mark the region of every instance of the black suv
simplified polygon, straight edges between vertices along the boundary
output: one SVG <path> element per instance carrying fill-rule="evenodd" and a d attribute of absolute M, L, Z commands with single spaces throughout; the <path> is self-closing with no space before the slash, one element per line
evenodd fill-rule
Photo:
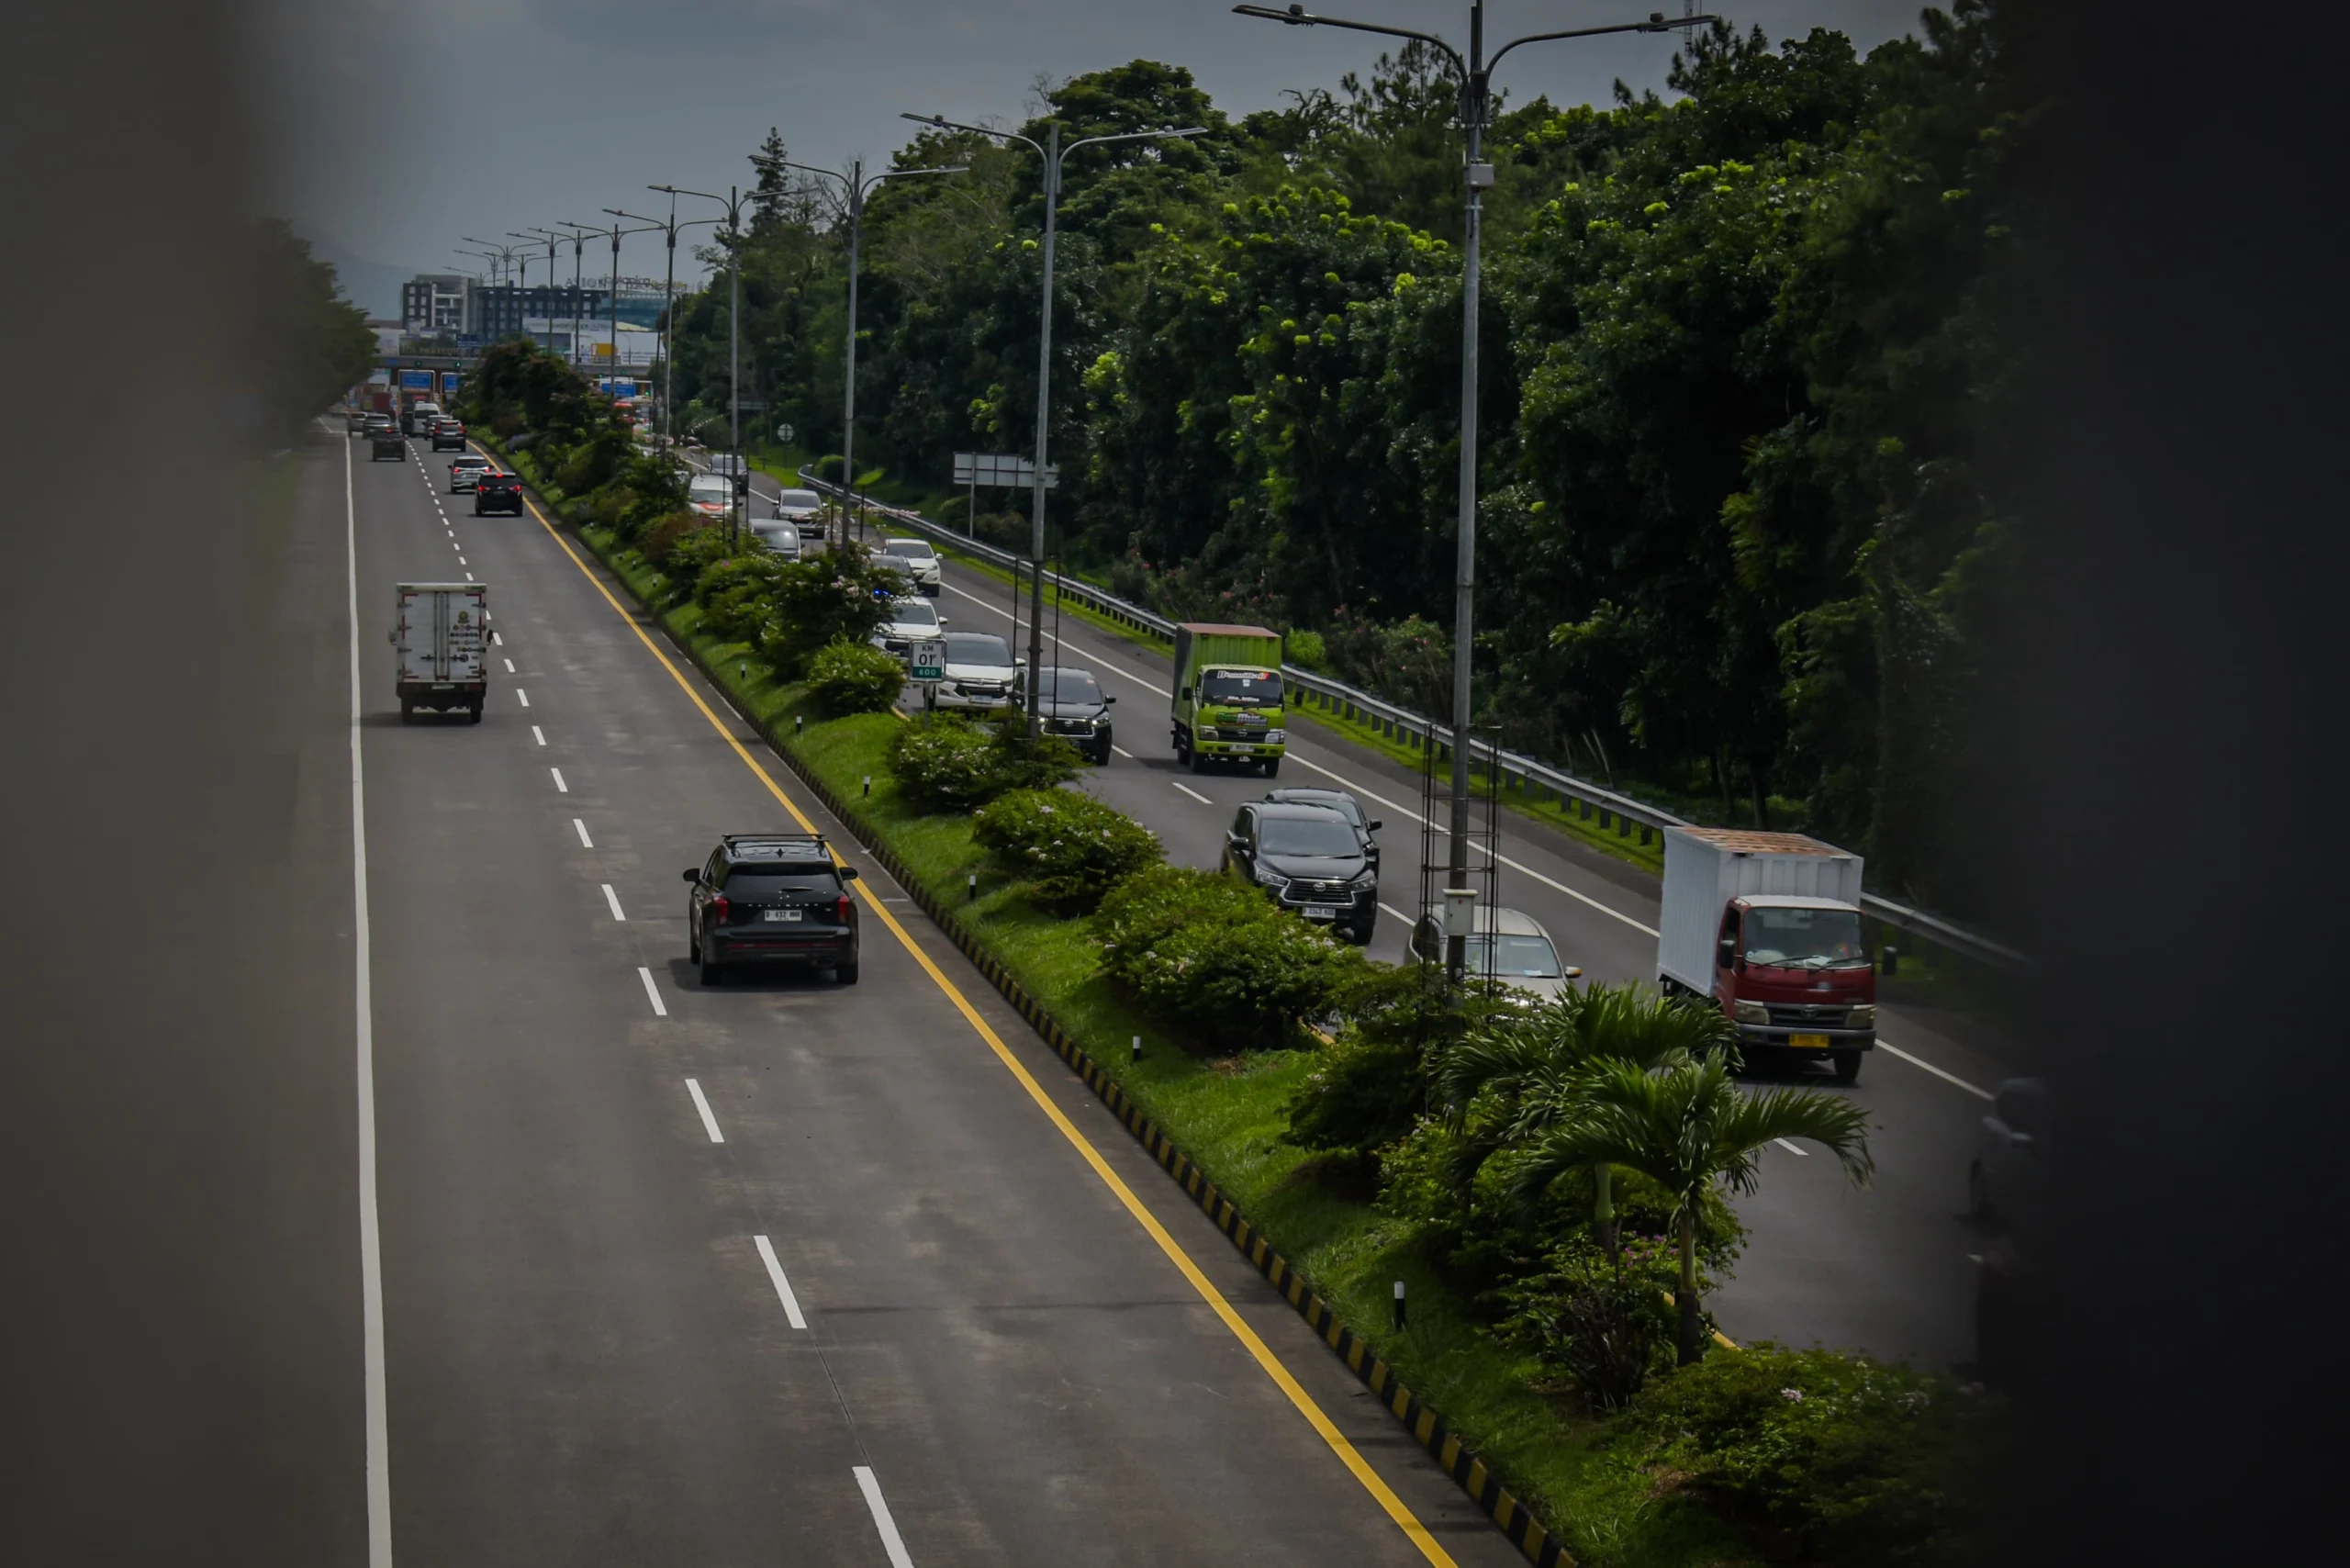
<path fill-rule="evenodd" d="M 1097 766 L 1107 766 L 1111 760 L 1113 731 L 1109 707 L 1116 699 L 1102 692 L 1093 673 L 1086 669 L 1047 666 L 1040 675 L 1040 711 L 1045 733 L 1063 737 Z"/>
<path fill-rule="evenodd" d="M 511 473 L 485 471 L 478 476 L 474 488 L 474 516 L 494 511 L 509 511 L 519 517 L 524 510 L 522 487 L 519 476 Z"/>
<path fill-rule="evenodd" d="M 682 878 L 693 885 L 688 910 L 689 956 L 704 986 L 718 986 L 726 969 L 763 964 L 829 968 L 838 984 L 856 984 L 858 973 L 858 926 L 856 905 L 846 884 L 858 876 L 855 867 L 836 865 L 823 838 L 815 835 L 729 834 L 700 868 L 685 871 Z"/>
<path fill-rule="evenodd" d="M 431 450 L 435 452 L 445 450 L 464 451 L 466 443 L 466 429 L 461 421 L 452 419 L 442 419 L 434 423 L 431 430 Z"/>
<path fill-rule="evenodd" d="M 1222 866 L 1227 873 L 1263 888 L 1283 907 L 1315 924 L 1327 924 L 1350 941 L 1367 945 L 1371 939 L 1378 916 L 1377 873 L 1365 853 L 1362 838 L 1346 814 L 1327 806 L 1265 802 L 1243 804 L 1227 834 Z"/>
<path fill-rule="evenodd" d="M 404 459 L 408 454 L 405 440 L 393 428 L 378 428 L 371 433 L 371 462 L 388 457 L 395 460 Z"/>
<path fill-rule="evenodd" d="M 1347 790 L 1308 787 L 1297 787 L 1269 791 L 1264 798 L 1268 802 L 1320 806 L 1336 810 L 1354 825 L 1361 838 L 1365 857 L 1375 870 L 1380 863 L 1380 849 L 1372 836 L 1382 825 L 1379 820 L 1368 818 L 1360 802 Z"/>

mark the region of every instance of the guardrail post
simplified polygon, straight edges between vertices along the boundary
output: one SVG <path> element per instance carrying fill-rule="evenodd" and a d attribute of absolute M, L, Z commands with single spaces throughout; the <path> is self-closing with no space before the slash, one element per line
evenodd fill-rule
<path fill-rule="evenodd" d="M 1651 826 L 1644 823 L 1639 826 L 1639 843 L 1644 847 L 1650 846 L 1651 839 Z"/>
<path fill-rule="evenodd" d="M 1619 812 L 1617 815 L 1617 833 L 1618 837 L 1629 837 L 1631 825 L 1630 820 Z"/>

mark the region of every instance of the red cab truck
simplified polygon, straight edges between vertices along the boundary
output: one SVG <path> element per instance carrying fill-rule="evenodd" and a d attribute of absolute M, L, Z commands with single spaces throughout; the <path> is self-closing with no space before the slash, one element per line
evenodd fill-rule
<path fill-rule="evenodd" d="M 1863 1054 L 1875 1045 L 1875 973 L 1858 909 L 1863 868 L 1862 857 L 1799 834 L 1738 830 L 1668 827 L 1657 965 L 1661 987 L 1668 992 L 1710 998 L 1738 1029 L 1742 1053 L 1751 1060 L 1770 1052 L 1826 1058 L 1842 1084 L 1857 1081 Z"/>

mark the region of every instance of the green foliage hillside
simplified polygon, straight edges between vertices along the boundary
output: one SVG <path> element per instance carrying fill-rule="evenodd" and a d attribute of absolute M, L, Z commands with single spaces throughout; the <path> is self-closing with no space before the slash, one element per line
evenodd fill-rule
<path fill-rule="evenodd" d="M 2007 0 L 1967 0 L 1863 57 L 1830 30 L 1776 43 L 1719 25 L 1683 54 L 1665 97 L 1619 93 L 1609 107 L 1504 103 L 1487 144 L 1500 174 L 1487 205 L 1481 385 L 1481 711 L 1517 745 L 1697 815 L 1806 828 L 1868 851 L 1875 882 L 1962 913 L 1975 902 L 1956 809 L 1990 762 L 1958 742 L 2004 676 L 1984 659 L 2019 529 L 1994 429 L 2021 353 L 1998 328 L 2004 287 L 2036 228 L 2026 190 L 2040 111 L 2008 63 Z M 1234 120 L 1179 66 L 1140 61 L 1070 79 L 1046 95 L 1066 137 L 1199 124 L 1203 138 L 1081 150 L 1068 166 L 1057 264 L 1051 441 L 1065 475 L 1051 516 L 1058 553 L 1175 615 L 1209 604 L 1326 636 L 1338 673 L 1374 684 L 1417 683 L 1411 667 L 1348 655 L 1449 631 L 1458 453 L 1461 219 L 1452 85 L 1416 45 L 1373 73 Z M 954 131 L 924 131 L 897 155 L 899 167 L 968 164 L 965 175 L 884 184 L 869 202 L 860 284 L 859 455 L 913 489 L 944 492 L 955 450 L 1026 450 L 1033 441 L 1042 206 L 1035 157 Z M 741 255 L 745 388 L 815 452 L 838 451 L 847 236 L 822 189 L 794 185 L 774 135 L 752 158 L 763 196 Z M 677 389 L 687 416 L 724 409 L 729 319 L 725 274 L 679 307 Z"/>

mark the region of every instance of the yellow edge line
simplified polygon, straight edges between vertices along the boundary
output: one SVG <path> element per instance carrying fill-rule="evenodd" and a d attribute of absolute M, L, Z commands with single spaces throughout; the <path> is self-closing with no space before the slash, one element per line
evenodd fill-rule
<path fill-rule="evenodd" d="M 1457 1568 L 1454 1560 L 1368 1463 L 1181 1246 L 1152 1215 L 1080 1130 L 1077 1129 L 965 996 L 860 879 L 856 888 L 867 902 L 1051 1121 L 1348 1470 L 1433 1566 Z M 532 515 L 780 805 L 811 834 L 819 831 L 695 690 L 681 671 L 638 624 L 527 496 L 524 501 Z"/>

